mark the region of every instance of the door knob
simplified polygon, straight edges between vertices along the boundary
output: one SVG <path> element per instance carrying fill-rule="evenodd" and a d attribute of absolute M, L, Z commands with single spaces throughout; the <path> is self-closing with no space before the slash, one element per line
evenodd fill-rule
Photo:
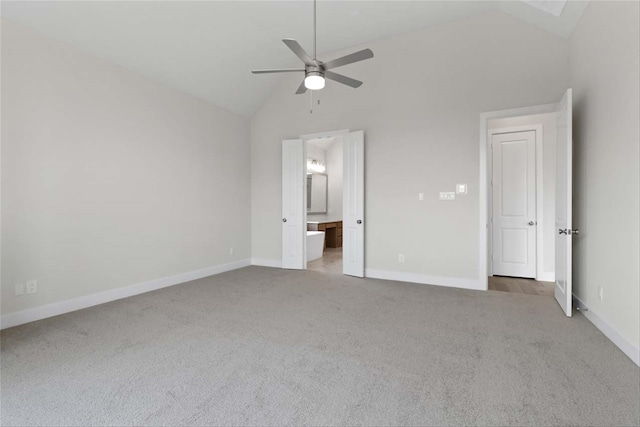
<path fill-rule="evenodd" d="M 534 221 L 529 221 L 528 224 L 530 226 L 532 226 L 536 224 Z"/>
<path fill-rule="evenodd" d="M 579 235 L 579 229 L 575 229 L 573 230 L 569 229 L 569 231 L 568 229 L 569 233 L 575 235 Z"/>
<path fill-rule="evenodd" d="M 357 220 L 357 224 L 362 224 L 362 220 Z"/>
<path fill-rule="evenodd" d="M 287 222 L 287 220 L 288 219 L 284 218 L 282 220 L 283 224 L 285 222 Z"/>

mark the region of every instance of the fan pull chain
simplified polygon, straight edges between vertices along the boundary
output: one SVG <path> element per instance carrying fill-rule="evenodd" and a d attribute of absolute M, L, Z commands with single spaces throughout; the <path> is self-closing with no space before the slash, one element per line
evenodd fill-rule
<path fill-rule="evenodd" d="M 310 97 L 310 114 L 313 114 L 313 108 L 314 104 L 313 101 L 313 95 L 314 91 L 310 90 L 309 89 Z M 317 105 L 320 105 L 320 91 L 318 91 L 318 94 Z"/>

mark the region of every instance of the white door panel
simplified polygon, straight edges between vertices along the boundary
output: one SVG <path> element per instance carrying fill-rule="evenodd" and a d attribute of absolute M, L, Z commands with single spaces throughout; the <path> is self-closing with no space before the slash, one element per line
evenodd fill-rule
<path fill-rule="evenodd" d="M 555 226 L 556 230 L 555 249 L 555 274 L 556 280 L 555 297 L 567 316 L 572 316 L 572 90 L 569 88 L 558 105 L 556 159 L 556 213 Z"/>
<path fill-rule="evenodd" d="M 364 171 L 364 131 L 357 131 L 345 135 L 343 141 L 343 270 L 344 274 L 360 277 L 364 277 Z"/>
<path fill-rule="evenodd" d="M 493 244 L 493 274 L 508 276 L 534 278 L 536 270 L 536 208 L 535 131 L 525 131 L 500 134 L 494 134 L 492 138 L 492 160 L 493 174 L 492 178 Z"/>
<path fill-rule="evenodd" d="M 305 155 L 304 144 L 302 140 L 284 140 L 282 146 L 282 267 L 288 269 L 303 269 L 305 265 L 306 239 L 305 206 L 306 187 L 305 164 Z"/>

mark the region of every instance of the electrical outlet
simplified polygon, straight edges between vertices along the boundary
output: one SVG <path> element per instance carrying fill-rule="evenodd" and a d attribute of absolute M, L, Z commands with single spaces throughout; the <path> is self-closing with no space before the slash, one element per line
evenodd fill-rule
<path fill-rule="evenodd" d="M 442 201 L 451 201 L 455 200 L 456 193 L 454 192 L 440 192 L 439 195 L 439 199 Z"/>
<path fill-rule="evenodd" d="M 599 300 L 603 300 L 603 288 L 602 286 L 598 288 L 598 296 Z"/>
<path fill-rule="evenodd" d="M 37 293 L 37 280 L 31 280 L 26 282 L 26 290 L 27 294 L 30 294 Z"/>
<path fill-rule="evenodd" d="M 15 296 L 19 296 L 24 295 L 25 291 L 24 286 L 25 285 L 21 283 L 15 285 Z"/>
<path fill-rule="evenodd" d="M 399 254 L 398 257 L 398 261 L 399 263 L 403 263 L 405 262 L 405 258 L 404 254 Z"/>
<path fill-rule="evenodd" d="M 230 247 L 229 251 L 229 255 L 233 255 L 234 253 L 234 248 L 232 247 Z"/>

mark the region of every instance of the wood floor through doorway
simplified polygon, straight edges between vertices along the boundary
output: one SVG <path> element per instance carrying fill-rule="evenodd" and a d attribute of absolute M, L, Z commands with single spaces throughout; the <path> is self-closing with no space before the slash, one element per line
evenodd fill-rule
<path fill-rule="evenodd" d="M 505 292 L 525 294 L 534 295 L 549 296 L 553 297 L 555 291 L 553 282 L 547 282 L 537 281 L 533 279 L 499 276 L 491 276 L 489 279 L 489 290 L 501 291 Z"/>

